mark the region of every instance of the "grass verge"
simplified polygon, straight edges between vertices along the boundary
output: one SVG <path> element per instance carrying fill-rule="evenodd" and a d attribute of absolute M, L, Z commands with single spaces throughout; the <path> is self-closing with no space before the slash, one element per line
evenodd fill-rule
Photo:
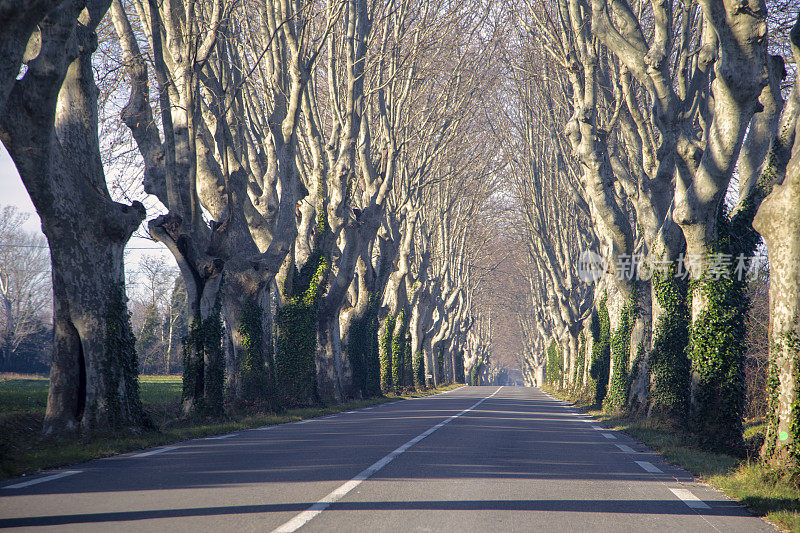
<path fill-rule="evenodd" d="M 668 463 L 684 468 L 703 481 L 723 491 L 726 495 L 739 501 L 748 507 L 753 514 L 764 517 L 786 530 L 800 533 L 800 487 L 789 479 L 785 472 L 776 471 L 759 462 L 757 458 L 743 459 L 728 454 L 709 452 L 698 448 L 695 437 L 680 428 L 662 421 L 635 418 L 622 414 L 610 414 L 592 407 L 589 401 L 546 387 L 547 392 L 566 401 L 573 402 L 577 409 L 594 417 L 605 427 L 624 432 L 659 453 Z M 751 437 L 764 427 L 762 419 L 746 422 L 745 438 Z"/>
<path fill-rule="evenodd" d="M 0 480 L 46 469 L 65 466 L 89 460 L 194 438 L 228 433 L 239 430 L 293 422 L 361 408 L 398 400 L 433 395 L 462 385 L 452 385 L 420 392 L 412 392 L 326 406 L 294 409 L 278 413 L 262 413 L 249 415 L 230 413 L 223 418 L 198 421 L 180 419 L 181 376 L 140 376 L 141 396 L 146 409 L 160 428 L 159 432 L 149 432 L 136 435 L 94 434 L 89 438 L 77 436 L 44 439 L 40 435 L 46 404 L 48 379 L 39 377 L 13 376 L 0 375 Z"/>

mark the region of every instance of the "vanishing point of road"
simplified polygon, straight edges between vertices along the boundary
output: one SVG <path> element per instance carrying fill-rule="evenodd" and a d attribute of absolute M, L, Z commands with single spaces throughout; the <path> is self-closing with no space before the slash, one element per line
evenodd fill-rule
<path fill-rule="evenodd" d="M 624 434 L 606 430 L 537 389 L 512 387 L 465 387 L 434 396 L 397 402 L 300 422 L 249 430 L 121 455 L 0 483 L 0 528 L 64 531 L 232 531 L 237 533 L 253 531 L 527 531 L 775 531 L 769 524 L 749 514 L 746 509 L 664 460 Z"/>

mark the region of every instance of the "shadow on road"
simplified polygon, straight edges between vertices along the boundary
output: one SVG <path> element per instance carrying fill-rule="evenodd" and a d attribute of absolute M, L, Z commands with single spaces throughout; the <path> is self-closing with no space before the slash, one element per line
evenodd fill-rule
<path fill-rule="evenodd" d="M 588 500 L 572 501 L 550 500 L 471 500 L 467 501 L 414 501 L 392 502 L 339 502 L 329 506 L 328 511 L 358 511 L 411 510 L 426 511 L 542 511 L 640 514 L 677 515 L 701 514 L 711 516 L 741 516 L 741 507 L 732 502 L 715 502 L 713 508 L 708 510 L 692 510 L 676 500 Z M 0 528 L 54 526 L 85 523 L 122 522 L 151 519 L 286 512 L 299 512 L 305 510 L 312 502 L 300 503 L 253 505 L 117 512 L 0 519 Z"/>

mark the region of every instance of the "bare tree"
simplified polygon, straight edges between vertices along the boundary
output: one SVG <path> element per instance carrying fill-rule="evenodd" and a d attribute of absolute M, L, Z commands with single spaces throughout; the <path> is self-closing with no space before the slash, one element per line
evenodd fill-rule
<path fill-rule="evenodd" d="M 33 334 L 41 330 L 41 323 L 50 320 L 52 296 L 50 281 L 49 257 L 45 238 L 24 231 L 21 227 L 29 216 L 13 206 L 4 206 L 0 211 L 0 284 L 0 303 L 2 307 L 0 317 L 0 352 L 2 352 L 2 365 L 8 366 L 20 345 Z M 42 354 L 43 359 L 49 359 L 50 354 Z"/>

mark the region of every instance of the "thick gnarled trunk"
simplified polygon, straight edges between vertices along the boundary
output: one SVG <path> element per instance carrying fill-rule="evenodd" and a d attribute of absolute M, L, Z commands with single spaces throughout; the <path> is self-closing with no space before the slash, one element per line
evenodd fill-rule
<path fill-rule="evenodd" d="M 124 286 L 123 250 L 133 232 L 144 218 L 144 207 L 138 202 L 131 206 L 113 202 L 106 187 L 98 137 L 97 88 L 94 82 L 91 57 L 96 47 L 95 29 L 110 3 L 99 1 L 80 5 L 61 5 L 40 23 L 41 46 L 37 58 L 31 61 L 25 76 L 14 83 L 0 115 L 0 135 L 14 161 L 42 221 L 42 228 L 50 243 L 54 298 L 54 350 L 47 410 L 43 430 L 46 435 L 62 432 L 127 429 L 137 431 L 150 426 L 140 402 L 138 387 L 138 364 L 127 310 Z M 78 19 L 78 12 L 85 7 L 85 15 Z"/>

